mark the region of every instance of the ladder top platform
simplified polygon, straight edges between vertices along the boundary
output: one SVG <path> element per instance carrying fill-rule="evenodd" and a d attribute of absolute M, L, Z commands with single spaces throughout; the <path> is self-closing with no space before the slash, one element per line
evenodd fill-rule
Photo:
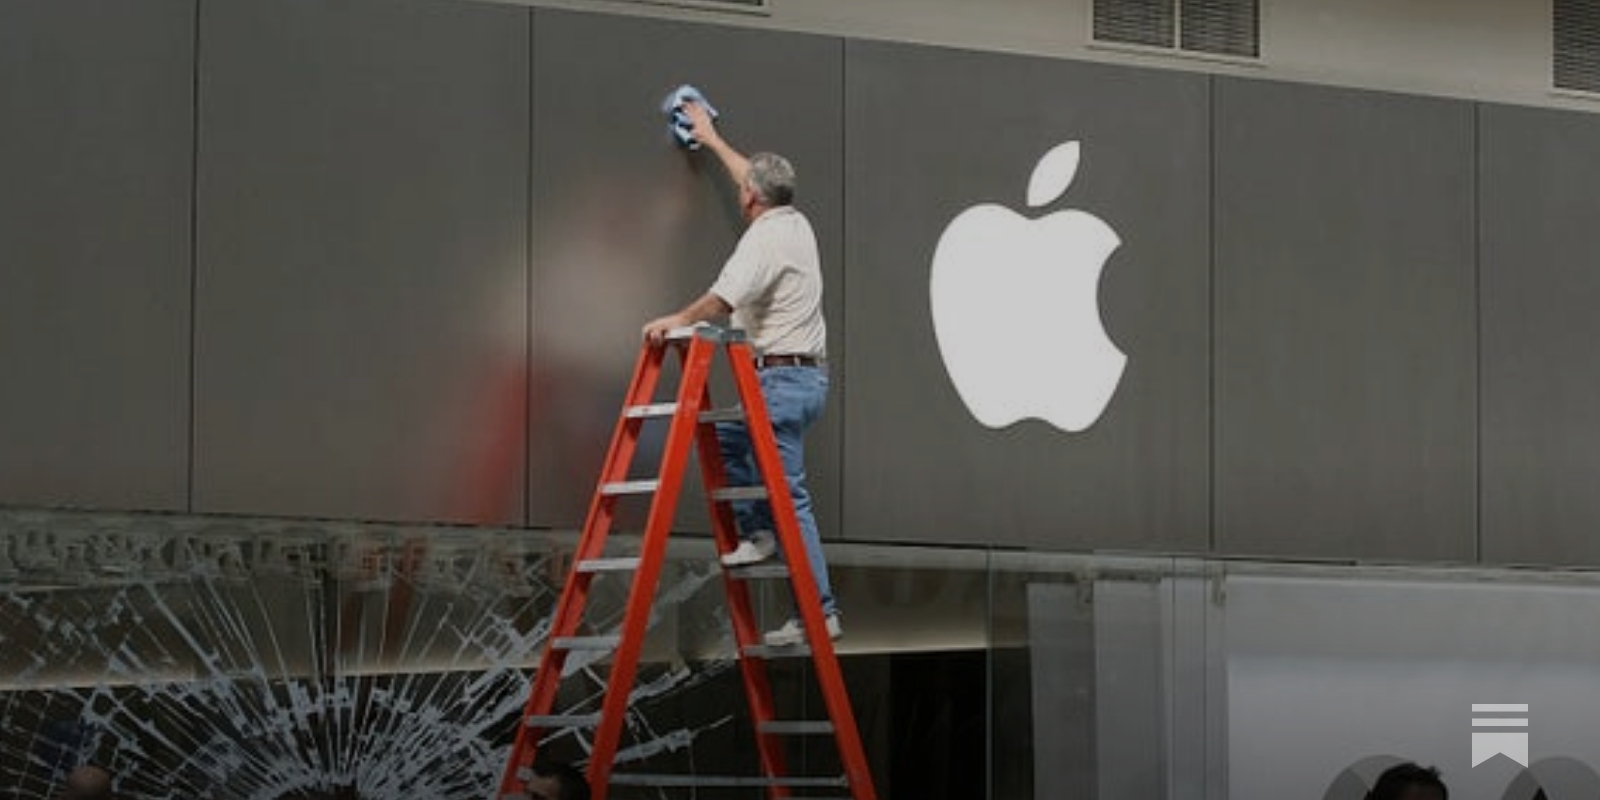
<path fill-rule="evenodd" d="M 701 323 L 695 325 L 676 328 L 668 332 L 663 339 L 669 342 L 675 342 L 698 338 L 725 344 L 747 341 L 747 334 L 743 329 L 727 328 L 706 323 Z"/>

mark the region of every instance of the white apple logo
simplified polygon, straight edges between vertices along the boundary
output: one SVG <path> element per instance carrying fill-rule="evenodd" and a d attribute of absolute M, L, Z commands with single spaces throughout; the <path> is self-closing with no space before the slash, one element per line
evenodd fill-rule
<path fill-rule="evenodd" d="M 952 383 L 973 417 L 988 428 L 1002 428 L 1025 418 L 1038 418 L 1064 431 L 1083 432 L 1100 417 L 1120 381 L 1127 359 L 1106 334 L 1099 310 L 1097 285 L 1105 262 L 1121 242 L 1116 232 L 1098 217 L 1079 210 L 1065 210 L 1030 220 L 998 204 L 982 204 L 967 209 L 952 220 L 941 236 L 933 258 L 930 282 L 931 313 L 937 342 Z M 1057 200 L 1073 181 L 1079 162 L 1079 142 L 1071 141 L 1052 148 L 1035 166 L 1027 191 L 1028 206 L 1036 208 Z"/>

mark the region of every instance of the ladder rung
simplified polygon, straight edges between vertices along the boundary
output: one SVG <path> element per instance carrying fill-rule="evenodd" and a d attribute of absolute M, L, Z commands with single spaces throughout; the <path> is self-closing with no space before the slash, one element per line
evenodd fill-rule
<path fill-rule="evenodd" d="M 698 420 L 703 423 L 734 422 L 745 420 L 745 415 L 742 406 L 733 406 L 725 408 L 713 409 L 702 412 Z"/>
<path fill-rule="evenodd" d="M 826 777 L 762 777 L 619 773 L 610 774 L 610 783 L 614 785 L 682 787 L 848 787 L 848 776 Z"/>
<path fill-rule="evenodd" d="M 583 560 L 575 566 L 578 573 L 593 573 L 613 571 L 627 571 L 636 569 L 642 560 L 638 557 L 618 557 Z"/>
<path fill-rule="evenodd" d="M 760 732 L 766 734 L 797 734 L 801 735 L 832 734 L 835 730 L 831 721 L 821 720 L 795 720 L 791 721 L 770 721 L 763 723 L 759 726 Z"/>
<path fill-rule="evenodd" d="M 759 500 L 766 499 L 768 495 L 765 486 L 751 486 L 727 487 L 715 490 L 710 494 L 713 500 L 723 502 L 745 500 Z"/>
<path fill-rule="evenodd" d="M 595 727 L 599 722 L 602 714 L 596 713 L 589 714 L 549 715 L 530 715 L 524 719 L 524 724 L 529 727 L 549 728 L 560 727 Z"/>
<path fill-rule="evenodd" d="M 759 563 L 752 565 L 729 568 L 728 573 L 735 577 L 748 580 L 757 579 L 780 579 L 789 577 L 789 571 L 786 565 L 782 563 Z"/>
<path fill-rule="evenodd" d="M 752 645 L 744 648 L 742 652 L 745 656 L 772 659 L 806 656 L 811 656 L 811 649 L 809 645 L 792 645 L 775 647 L 766 645 Z"/>
<path fill-rule="evenodd" d="M 624 411 L 624 417 L 634 419 L 668 417 L 676 413 L 679 405 L 675 402 L 661 402 L 628 407 Z"/>
<path fill-rule="evenodd" d="M 621 641 L 621 635 L 603 635 L 601 636 L 582 636 L 558 637 L 554 639 L 553 646 L 559 649 L 570 650 L 608 650 L 615 649 Z"/>
<path fill-rule="evenodd" d="M 658 489 L 660 481 L 656 479 L 645 479 L 643 480 L 635 480 L 612 482 L 603 484 L 601 488 L 601 494 L 610 496 L 632 494 L 646 494 L 654 492 Z"/>
<path fill-rule="evenodd" d="M 677 402 L 660 402 L 627 407 L 624 411 L 624 417 L 630 419 L 649 419 L 670 417 L 676 414 L 680 406 Z M 742 406 L 732 406 L 724 408 L 712 409 L 701 412 L 699 416 L 699 423 L 738 422 L 746 419 Z"/>

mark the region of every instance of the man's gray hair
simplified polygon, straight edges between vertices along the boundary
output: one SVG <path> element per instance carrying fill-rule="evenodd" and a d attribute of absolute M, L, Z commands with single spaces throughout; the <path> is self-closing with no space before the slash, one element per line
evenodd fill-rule
<path fill-rule="evenodd" d="M 759 201 L 770 207 L 786 206 L 792 204 L 796 186 L 795 170 L 788 160 L 776 154 L 763 152 L 751 156 L 745 180 L 747 186 Z"/>

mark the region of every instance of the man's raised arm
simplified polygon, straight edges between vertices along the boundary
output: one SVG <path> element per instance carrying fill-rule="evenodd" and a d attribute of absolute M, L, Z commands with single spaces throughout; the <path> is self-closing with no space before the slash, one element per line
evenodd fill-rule
<path fill-rule="evenodd" d="M 691 101 L 684 104 L 684 111 L 691 124 L 691 133 L 701 144 L 711 150 L 720 160 L 736 186 L 742 186 L 750 165 L 748 159 L 725 140 L 716 129 L 715 124 L 706 108 L 698 103 Z"/>

